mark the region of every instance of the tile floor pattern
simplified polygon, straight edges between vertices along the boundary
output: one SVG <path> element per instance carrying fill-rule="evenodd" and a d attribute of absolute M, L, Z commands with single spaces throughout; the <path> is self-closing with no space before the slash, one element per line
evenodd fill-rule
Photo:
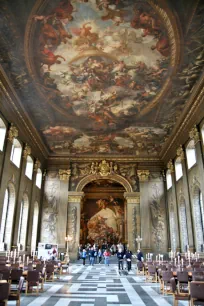
<path fill-rule="evenodd" d="M 144 277 L 136 275 L 135 264 L 127 276 L 120 276 L 118 272 L 118 268 L 116 264 L 111 264 L 108 268 L 103 265 L 85 266 L 85 267 L 80 264 L 72 264 L 69 270 L 69 274 L 62 274 L 59 279 L 52 283 L 45 283 L 45 291 L 37 297 L 33 294 L 28 296 L 22 295 L 21 302 L 21 306 L 132 306 L 166 306 L 173 305 L 172 300 L 172 296 L 164 296 L 159 293 L 159 285 L 152 283 L 145 283 Z M 179 306 L 187 306 L 188 302 L 179 302 Z M 15 305 L 15 302 L 9 302 L 8 305 Z"/>

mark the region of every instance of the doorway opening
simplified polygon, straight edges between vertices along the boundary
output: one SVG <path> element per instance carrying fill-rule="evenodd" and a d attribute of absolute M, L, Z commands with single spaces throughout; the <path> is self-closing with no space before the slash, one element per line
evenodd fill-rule
<path fill-rule="evenodd" d="M 126 208 L 124 196 L 125 188 L 120 184 L 110 179 L 100 179 L 89 183 L 82 189 L 85 195 L 81 207 L 80 237 L 80 244 L 84 245 L 88 243 L 101 245 L 105 242 L 109 245 L 116 244 L 119 242 L 125 242 L 126 234 Z"/>

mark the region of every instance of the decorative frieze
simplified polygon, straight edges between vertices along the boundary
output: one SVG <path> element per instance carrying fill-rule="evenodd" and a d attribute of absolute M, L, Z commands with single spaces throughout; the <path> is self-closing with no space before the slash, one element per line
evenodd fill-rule
<path fill-rule="evenodd" d="M 182 146 L 181 144 L 177 150 L 177 157 L 179 157 L 181 161 L 185 159 L 184 151 Z"/>
<path fill-rule="evenodd" d="M 13 124 L 12 122 L 9 130 L 8 133 L 8 139 L 12 144 L 14 139 L 14 138 L 18 137 L 18 130 Z"/>
<path fill-rule="evenodd" d="M 68 197 L 68 202 L 71 203 L 81 203 L 81 201 L 84 195 L 84 192 L 69 192 Z"/>
<path fill-rule="evenodd" d="M 200 137 L 196 124 L 191 130 L 189 133 L 189 136 L 192 141 L 193 139 L 195 144 L 200 141 Z"/>
<path fill-rule="evenodd" d="M 150 173 L 150 171 L 148 170 L 137 170 L 137 174 L 139 178 L 139 181 L 142 182 L 148 181 Z"/>
<path fill-rule="evenodd" d="M 169 173 L 173 173 L 174 172 L 174 168 L 173 163 L 171 158 L 167 164 L 167 169 L 171 172 Z"/>
<path fill-rule="evenodd" d="M 116 164 L 112 162 L 108 162 L 105 160 L 104 160 L 99 163 L 97 162 L 92 162 L 90 169 L 90 174 L 98 174 L 102 176 L 107 176 L 111 174 L 116 173 L 118 172 L 118 168 L 117 164 Z"/>
<path fill-rule="evenodd" d="M 23 158 L 26 159 L 27 159 L 27 157 L 31 155 L 31 147 L 27 144 L 26 144 L 24 149 L 23 152 Z"/>

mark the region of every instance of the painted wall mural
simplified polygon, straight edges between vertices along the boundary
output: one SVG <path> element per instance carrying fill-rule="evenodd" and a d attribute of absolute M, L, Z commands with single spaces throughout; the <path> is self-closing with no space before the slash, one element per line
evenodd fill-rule
<path fill-rule="evenodd" d="M 81 242 L 92 241 L 99 243 L 103 242 L 104 240 L 112 243 L 115 242 L 115 243 L 124 238 L 124 204 L 122 199 L 115 199 L 112 195 L 107 198 L 103 199 L 101 198 L 97 200 L 95 199 L 88 199 L 84 202 L 83 206 L 83 210 L 81 216 L 81 229 L 80 238 Z"/>

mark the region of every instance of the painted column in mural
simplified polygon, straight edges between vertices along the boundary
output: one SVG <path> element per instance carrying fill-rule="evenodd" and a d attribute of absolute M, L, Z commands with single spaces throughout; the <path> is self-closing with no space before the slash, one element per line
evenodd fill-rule
<path fill-rule="evenodd" d="M 135 251 L 136 251 L 137 246 L 136 245 L 136 239 L 138 235 L 141 235 L 141 231 L 140 212 L 140 193 L 136 192 L 126 193 L 128 192 L 124 193 L 124 197 L 126 198 L 127 204 L 127 240 L 130 250 Z"/>
<path fill-rule="evenodd" d="M 68 212 L 67 231 L 67 235 L 71 236 L 70 237 L 69 247 L 70 257 L 71 258 L 76 259 L 77 255 L 80 238 L 80 224 L 81 206 L 81 202 L 84 195 L 84 192 L 69 192 L 68 197 Z"/>

